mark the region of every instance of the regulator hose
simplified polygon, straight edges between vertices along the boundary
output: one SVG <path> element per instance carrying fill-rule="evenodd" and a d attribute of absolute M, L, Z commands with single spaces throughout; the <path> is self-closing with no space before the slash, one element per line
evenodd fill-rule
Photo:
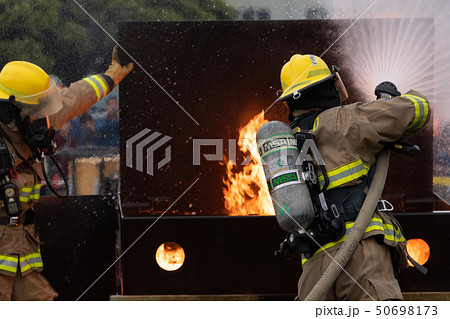
<path fill-rule="evenodd" d="M 377 154 L 376 166 L 376 170 L 367 195 L 360 211 L 349 234 L 342 245 L 335 257 L 312 290 L 305 299 L 305 301 L 319 301 L 323 298 L 335 281 L 349 260 L 361 239 L 372 217 L 383 190 L 387 175 L 389 163 L 389 152 L 384 148 L 381 152 Z"/>
<path fill-rule="evenodd" d="M 48 177 L 44 161 L 42 158 L 41 165 L 44 178 L 48 187 L 57 197 L 62 198 L 67 198 L 69 195 L 69 187 L 67 179 L 64 173 L 52 155 L 47 155 L 46 158 L 50 158 L 57 169 L 58 173 L 59 173 L 63 180 L 64 185 L 66 189 L 65 194 L 62 194 L 52 186 L 52 184 Z"/>

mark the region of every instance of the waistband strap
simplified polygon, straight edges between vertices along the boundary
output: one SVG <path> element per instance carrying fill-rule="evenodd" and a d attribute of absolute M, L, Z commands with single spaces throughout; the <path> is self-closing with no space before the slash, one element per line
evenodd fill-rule
<path fill-rule="evenodd" d="M 363 182 L 358 185 L 338 188 L 332 189 L 325 192 L 326 199 L 334 203 L 343 217 L 345 222 L 355 220 L 361 208 L 366 197 L 364 190 L 367 186 L 367 177 Z"/>
<path fill-rule="evenodd" d="M 26 225 L 29 224 L 33 224 L 35 214 L 33 209 L 30 209 L 20 215 L 17 219 L 11 218 L 7 216 L 1 216 L 0 219 L 0 225 L 15 226 L 21 225 L 22 224 Z"/>
<path fill-rule="evenodd" d="M 24 223 L 24 218 L 22 217 L 18 217 L 17 219 L 6 217 L 0 217 L 0 225 L 13 226 L 17 226 Z"/>

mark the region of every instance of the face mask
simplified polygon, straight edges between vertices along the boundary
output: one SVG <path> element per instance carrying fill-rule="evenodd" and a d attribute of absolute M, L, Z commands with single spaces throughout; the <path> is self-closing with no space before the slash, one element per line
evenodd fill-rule
<path fill-rule="evenodd" d="M 56 145 L 53 140 L 55 135 L 55 131 L 53 127 L 51 127 L 48 117 L 47 118 L 35 120 L 32 122 L 30 122 L 30 117 L 26 116 L 23 119 L 20 117 L 16 119 L 16 125 L 22 135 L 23 140 L 25 141 L 32 151 L 36 154 L 39 159 L 42 154 L 49 155 L 54 153 L 56 149 Z"/>
<path fill-rule="evenodd" d="M 46 104 L 49 99 L 49 96 L 57 96 L 53 93 L 52 95 L 48 95 L 40 99 L 40 104 L 32 104 L 28 105 L 16 100 L 14 96 L 10 96 L 9 101 L 2 101 L 0 107 L 0 121 L 6 125 L 15 120 L 15 125 L 21 134 L 23 139 L 32 150 L 34 158 L 41 159 L 41 155 L 49 155 L 54 153 L 56 149 L 56 145 L 53 140 L 55 135 L 55 130 L 51 125 L 49 116 L 43 111 L 51 109 L 52 105 Z M 31 118 L 38 115 L 42 115 L 41 118 L 33 119 Z"/>

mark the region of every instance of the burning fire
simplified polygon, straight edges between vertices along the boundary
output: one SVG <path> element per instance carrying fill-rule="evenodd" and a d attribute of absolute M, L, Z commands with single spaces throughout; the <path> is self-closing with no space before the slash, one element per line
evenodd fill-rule
<path fill-rule="evenodd" d="M 174 242 L 166 242 L 159 246 L 156 252 L 155 257 L 158 265 L 163 269 L 167 271 L 174 271 L 178 269 L 183 265 L 185 258 L 185 254 L 183 248 L 178 244 Z"/>
<path fill-rule="evenodd" d="M 229 160 L 225 159 L 226 177 L 222 179 L 225 186 L 223 191 L 224 195 L 224 204 L 230 215 L 275 215 L 270 195 L 267 188 L 267 183 L 261 163 L 257 148 L 256 137 L 256 133 L 259 128 L 269 121 L 264 119 L 264 110 L 252 119 L 243 127 L 239 131 L 239 136 L 238 145 L 240 149 L 245 155 L 243 162 L 238 161 L 237 165 Z"/>
<path fill-rule="evenodd" d="M 423 266 L 428 260 L 430 255 L 430 248 L 429 246 L 424 240 L 420 239 L 409 239 L 407 242 L 407 251 L 410 256 L 418 263 Z M 408 260 L 409 266 L 413 266 L 411 262 Z"/>

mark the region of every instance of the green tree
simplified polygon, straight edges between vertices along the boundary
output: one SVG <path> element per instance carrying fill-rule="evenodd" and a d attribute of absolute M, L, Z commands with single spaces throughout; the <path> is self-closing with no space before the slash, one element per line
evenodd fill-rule
<path fill-rule="evenodd" d="M 222 20 L 233 19 L 237 17 L 236 11 L 222 0 L 91 0 L 0 0 L 0 58 L 1 67 L 8 62 L 14 60 L 25 60 L 37 64 L 49 73 L 58 75 L 66 84 L 77 80 L 88 74 L 104 71 L 109 63 L 111 51 L 114 43 L 106 32 L 117 40 L 117 21 L 161 21 L 184 20 Z M 94 22 L 92 18 L 96 20 L 101 27 Z"/>

